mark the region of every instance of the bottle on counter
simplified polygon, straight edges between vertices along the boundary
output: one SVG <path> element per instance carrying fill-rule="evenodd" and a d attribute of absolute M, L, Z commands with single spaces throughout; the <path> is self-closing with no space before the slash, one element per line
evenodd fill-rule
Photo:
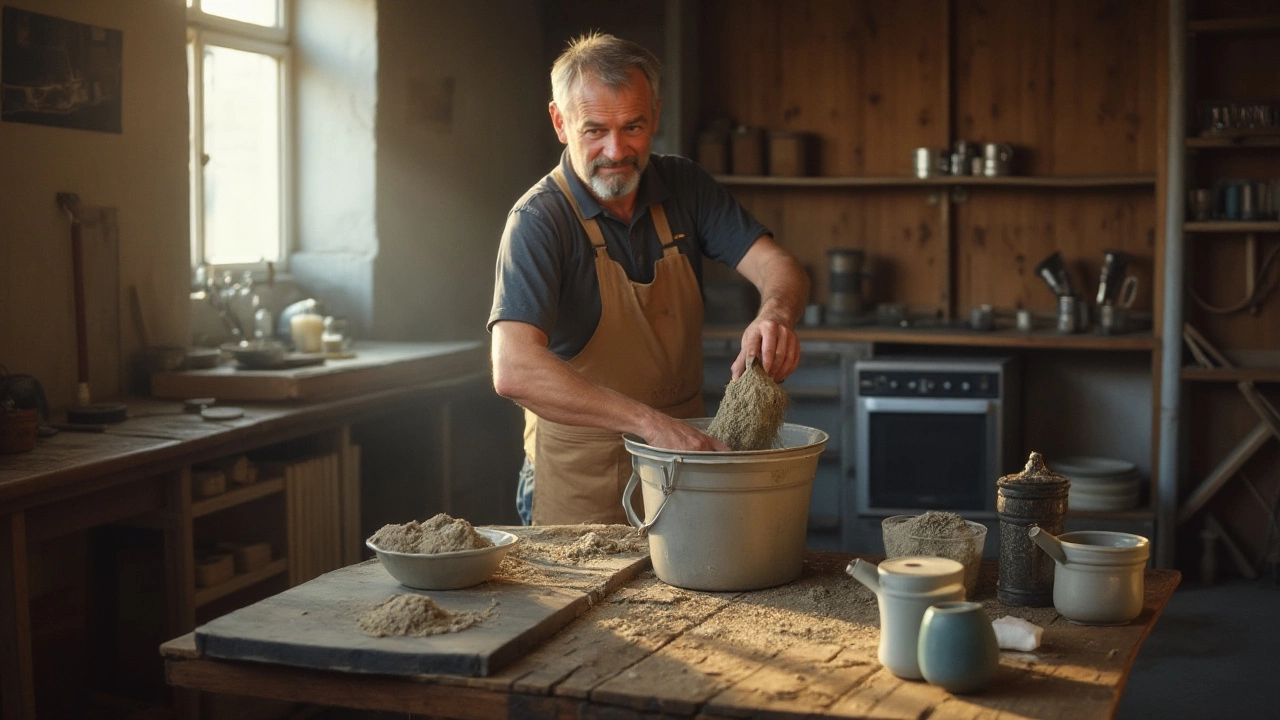
<path fill-rule="evenodd" d="M 1000 527 L 999 572 L 997 598 L 1003 605 L 1045 607 L 1053 605 L 1054 562 L 1029 536 L 1030 527 L 1037 526 L 1055 536 L 1063 531 L 1070 483 L 1067 478 L 1056 473 L 1046 466 L 1040 453 L 1032 452 L 1023 471 L 1002 477 L 998 480 L 997 509 Z"/>

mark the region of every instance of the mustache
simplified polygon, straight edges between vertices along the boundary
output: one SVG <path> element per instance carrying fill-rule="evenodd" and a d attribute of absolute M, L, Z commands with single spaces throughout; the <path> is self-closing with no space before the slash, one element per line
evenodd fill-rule
<path fill-rule="evenodd" d="M 597 158 L 590 163 L 593 170 L 597 168 L 615 168 L 629 166 L 638 167 L 638 157 L 634 155 L 615 162 L 603 157 Z"/>

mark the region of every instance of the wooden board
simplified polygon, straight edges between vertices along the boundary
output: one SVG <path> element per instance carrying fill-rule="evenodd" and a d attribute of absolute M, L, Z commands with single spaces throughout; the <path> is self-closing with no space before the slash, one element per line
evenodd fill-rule
<path fill-rule="evenodd" d="M 386 343 L 364 342 L 355 347 L 356 358 L 326 361 L 324 365 L 280 370 L 240 370 L 232 363 L 211 369 L 153 374 L 150 391 L 154 397 L 178 399 L 197 397 L 214 397 L 222 401 L 314 400 L 347 397 L 400 385 L 429 382 L 444 376 L 461 374 L 487 362 L 486 350 L 482 343 L 472 341 L 440 343 Z"/>
<path fill-rule="evenodd" d="M 246 660 L 325 670 L 398 675 L 433 673 L 483 677 L 516 660 L 571 621 L 608 593 L 649 566 L 648 555 L 632 553 L 604 558 L 579 567 L 555 566 L 558 583 L 520 581 L 520 575 L 503 575 L 473 588 L 451 591 L 418 591 L 398 584 L 375 559 L 328 573 L 280 594 L 217 619 L 196 629 L 197 646 L 202 656 L 234 660 Z M 358 630 L 357 621 L 367 611 L 393 595 L 410 593 L 426 595 L 447 611 L 484 612 L 497 602 L 491 617 L 462 632 L 425 637 L 373 637 Z M 537 532 L 508 528 L 519 535 Z"/>

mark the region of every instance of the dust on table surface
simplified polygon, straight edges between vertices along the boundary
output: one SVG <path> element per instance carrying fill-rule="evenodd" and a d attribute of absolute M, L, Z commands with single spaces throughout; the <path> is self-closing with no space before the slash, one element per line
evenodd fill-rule
<path fill-rule="evenodd" d="M 450 612 L 440 607 L 427 596 L 416 594 L 397 594 L 368 610 L 358 619 L 358 626 L 364 633 L 378 637 L 398 636 L 424 637 L 441 634 L 461 632 L 494 615 L 497 603 L 495 599 L 485 611 L 464 611 Z"/>
<path fill-rule="evenodd" d="M 404 553 L 433 554 L 490 547 L 494 544 L 486 537 L 478 533 L 466 519 L 454 518 L 444 513 L 440 513 L 421 523 L 414 520 L 404 524 L 386 524 L 370 538 L 370 543 L 381 550 Z"/>
<path fill-rule="evenodd" d="M 610 561 L 620 556 L 635 556 L 648 552 L 648 538 L 627 524 L 584 524 L 573 525 L 532 526 L 518 530 L 520 540 L 507 555 L 490 581 L 585 589 L 599 585 L 599 573 L 609 572 L 618 563 Z"/>

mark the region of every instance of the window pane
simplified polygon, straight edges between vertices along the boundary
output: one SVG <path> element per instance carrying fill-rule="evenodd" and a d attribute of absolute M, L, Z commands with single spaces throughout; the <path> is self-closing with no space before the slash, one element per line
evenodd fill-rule
<path fill-rule="evenodd" d="M 206 13 L 244 22 L 270 27 L 278 26 L 278 12 L 279 0 L 201 0 L 201 10 Z"/>
<path fill-rule="evenodd" d="M 272 56 L 207 45 L 204 54 L 204 135 L 206 159 L 204 167 L 205 260 L 214 264 L 254 262 L 262 260 L 278 261 L 280 243 L 279 61 Z"/>

